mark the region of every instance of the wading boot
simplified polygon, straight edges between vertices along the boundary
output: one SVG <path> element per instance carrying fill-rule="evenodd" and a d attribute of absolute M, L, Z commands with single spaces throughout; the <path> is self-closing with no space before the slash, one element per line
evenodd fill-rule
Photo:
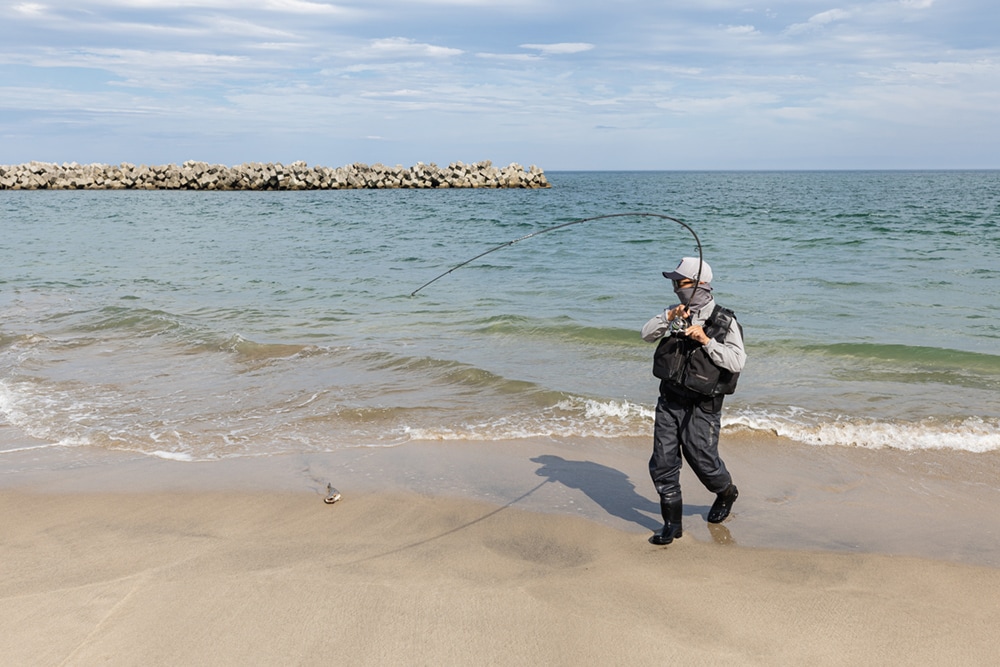
<path fill-rule="evenodd" d="M 661 532 L 649 538 L 650 543 L 656 545 L 669 545 L 673 540 L 682 536 L 682 521 L 683 505 L 680 493 L 676 495 L 662 498 L 660 503 L 661 511 L 664 521 L 664 526 Z"/>
<path fill-rule="evenodd" d="M 738 488 L 731 483 L 723 492 L 719 493 L 708 514 L 707 519 L 708 523 L 720 523 L 726 519 L 729 515 L 732 507 L 738 496 Z"/>

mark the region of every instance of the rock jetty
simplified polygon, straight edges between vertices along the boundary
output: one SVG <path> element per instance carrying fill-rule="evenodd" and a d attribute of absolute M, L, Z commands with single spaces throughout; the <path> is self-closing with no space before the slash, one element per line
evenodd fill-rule
<path fill-rule="evenodd" d="M 316 166 L 310 167 L 303 160 L 286 165 L 278 163 L 246 163 L 232 167 L 188 160 L 181 165 L 148 166 L 125 163 L 118 165 L 64 163 L 60 165 L 40 162 L 11 166 L 0 165 L 0 190 L 70 190 L 75 189 L 98 190 L 293 190 L 435 188 L 550 188 L 543 170 L 533 165 L 527 171 L 515 162 L 506 167 L 494 167 L 490 160 L 467 164 L 455 162 L 443 168 L 433 164 L 418 163 L 413 167 L 355 164 L 334 168 Z"/>

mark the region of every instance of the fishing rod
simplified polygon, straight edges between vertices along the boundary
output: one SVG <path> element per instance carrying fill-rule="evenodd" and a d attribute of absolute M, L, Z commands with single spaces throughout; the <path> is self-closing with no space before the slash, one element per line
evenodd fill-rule
<path fill-rule="evenodd" d="M 685 307 L 689 306 L 690 302 L 698 288 L 702 271 L 703 259 L 701 243 L 696 233 L 690 226 L 678 219 L 667 215 L 644 212 L 632 212 L 628 213 L 608 214 L 575 220 L 539 230 L 496 246 L 456 265 L 417 288 L 410 294 L 411 298 L 426 287 L 456 270 L 491 253 L 513 245 L 521 241 L 546 233 L 574 225 L 597 220 L 622 217 L 653 217 L 672 221 L 684 227 L 694 238 L 698 249 L 699 261 L 698 271 L 695 278 L 695 288 Z"/>

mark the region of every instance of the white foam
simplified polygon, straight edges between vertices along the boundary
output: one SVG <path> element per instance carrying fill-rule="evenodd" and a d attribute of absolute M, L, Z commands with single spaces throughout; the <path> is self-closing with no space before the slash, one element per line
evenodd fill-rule
<path fill-rule="evenodd" d="M 150 455 L 160 458 L 168 460 L 186 462 L 191 462 L 195 460 L 190 454 L 179 452 L 170 452 L 159 450 L 150 453 Z"/>
<path fill-rule="evenodd" d="M 26 446 L 0 450 L 0 455 L 42 449 L 48 449 L 57 446 L 50 443 L 45 443 L 45 444 Z"/>
<path fill-rule="evenodd" d="M 584 402 L 585 408 L 584 418 L 602 420 L 609 418 L 624 420 L 635 418 L 654 419 L 654 412 L 648 408 L 625 401 L 611 401 L 603 402 L 588 399 Z"/>
<path fill-rule="evenodd" d="M 975 417 L 952 421 L 929 418 L 912 422 L 855 418 L 815 413 L 792 407 L 779 412 L 752 408 L 724 411 L 723 428 L 762 431 L 809 445 L 861 447 L 871 449 L 927 450 L 940 449 L 980 453 L 1000 450 L 1000 420 L 987 420 Z M 404 428 L 403 437 L 413 440 L 465 440 L 478 441 L 556 437 L 561 438 L 584 437 L 616 438 L 623 437 L 649 437 L 652 432 L 653 409 L 623 401 L 600 401 L 569 397 L 552 408 L 530 415 L 514 415 L 481 422 L 449 426 Z"/>
<path fill-rule="evenodd" d="M 977 453 L 1000 450 L 1000 424 L 995 420 L 991 422 L 978 417 L 970 417 L 960 421 L 950 422 L 929 418 L 914 422 L 883 421 L 814 414 L 792 408 L 785 414 L 763 411 L 745 410 L 727 415 L 723 421 L 724 426 L 748 428 L 752 430 L 769 431 L 776 435 L 812 445 L 861 447 L 871 449 L 893 448 L 905 451 L 947 449 Z"/>
<path fill-rule="evenodd" d="M 523 439 L 545 437 L 594 437 L 611 438 L 644 436 L 650 433 L 653 412 L 647 408 L 624 401 L 601 401 L 573 397 L 565 399 L 554 406 L 536 414 L 504 417 L 477 423 L 464 424 L 459 426 L 430 428 L 408 427 L 404 429 L 405 435 L 414 440 L 470 440 L 475 441 Z"/>

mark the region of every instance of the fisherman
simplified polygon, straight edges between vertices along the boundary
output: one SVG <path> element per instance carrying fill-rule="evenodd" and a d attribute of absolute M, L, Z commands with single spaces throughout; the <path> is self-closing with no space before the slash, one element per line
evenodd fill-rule
<path fill-rule="evenodd" d="M 722 405 L 725 395 L 732 393 L 746 360 L 741 327 L 732 311 L 717 305 L 712 294 L 713 269 L 700 258 L 683 257 L 674 271 L 662 273 L 671 283 L 680 303 L 665 310 L 648 321 L 642 329 L 642 338 L 649 342 L 660 341 L 654 356 L 654 375 L 660 379 L 660 393 L 655 412 L 653 452 L 649 464 L 651 478 L 659 496 L 664 525 L 663 530 L 649 539 L 652 544 L 666 545 L 682 535 L 683 507 L 680 484 L 682 455 L 705 487 L 717 495 L 706 519 L 711 523 L 720 523 L 727 518 L 739 492 L 718 452 Z"/>

